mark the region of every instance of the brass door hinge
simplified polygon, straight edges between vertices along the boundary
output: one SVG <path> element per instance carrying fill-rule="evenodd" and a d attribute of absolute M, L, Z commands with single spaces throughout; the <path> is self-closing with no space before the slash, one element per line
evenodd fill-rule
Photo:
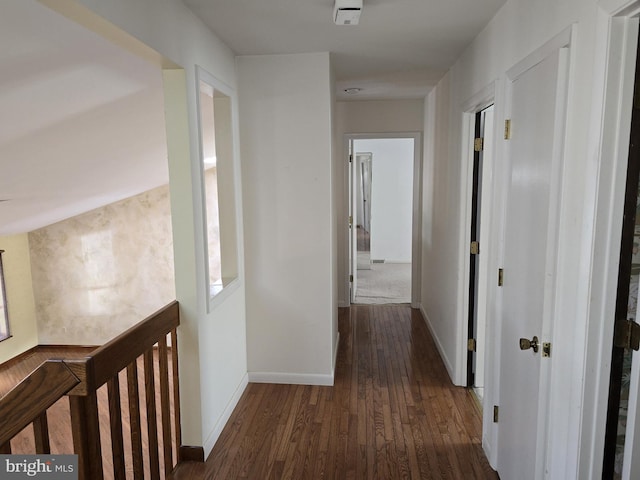
<path fill-rule="evenodd" d="M 473 352 L 477 351 L 476 350 L 476 340 L 474 339 L 468 339 L 468 343 L 467 347 L 468 351 Z"/>
<path fill-rule="evenodd" d="M 483 147 L 484 139 L 481 137 L 474 139 L 474 150 L 475 152 L 479 152 L 483 151 Z"/>
<path fill-rule="evenodd" d="M 472 241 L 470 247 L 470 252 L 472 255 L 476 255 L 479 254 L 479 242 L 477 241 Z"/>
<path fill-rule="evenodd" d="M 494 423 L 498 423 L 499 417 L 499 406 L 494 405 L 493 410 L 493 421 Z"/>
<path fill-rule="evenodd" d="M 349 220 L 348 218 L 349 223 L 349 227 L 352 227 L 353 223 L 353 216 L 349 216 Z"/>
<path fill-rule="evenodd" d="M 636 350 L 636 351 L 640 349 L 640 324 L 637 323 L 631 320 L 619 320 L 615 322 L 614 335 L 614 344 L 616 347 Z"/>
<path fill-rule="evenodd" d="M 353 156 L 351 153 L 349 156 L 349 162 L 350 164 L 353 160 Z"/>
<path fill-rule="evenodd" d="M 504 278 L 504 270 L 501 268 L 499 268 L 498 271 L 498 286 L 503 286 Z"/>
<path fill-rule="evenodd" d="M 353 282 L 354 278 L 353 275 L 350 275 L 349 277 L 349 281 L 352 282 Z"/>
<path fill-rule="evenodd" d="M 504 134 L 504 138 L 505 140 L 509 140 L 511 137 L 511 121 L 510 119 L 506 119 L 505 121 Z"/>

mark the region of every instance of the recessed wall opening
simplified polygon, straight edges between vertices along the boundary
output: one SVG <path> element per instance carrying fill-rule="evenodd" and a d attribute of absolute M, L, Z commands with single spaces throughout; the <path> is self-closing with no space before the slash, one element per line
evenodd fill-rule
<path fill-rule="evenodd" d="M 215 79 L 204 70 L 198 69 L 200 142 L 204 189 L 204 215 L 207 256 L 207 272 L 208 298 L 212 299 L 220 293 L 238 277 L 238 260 L 233 159 L 232 105 L 230 96 L 223 92 Z"/>

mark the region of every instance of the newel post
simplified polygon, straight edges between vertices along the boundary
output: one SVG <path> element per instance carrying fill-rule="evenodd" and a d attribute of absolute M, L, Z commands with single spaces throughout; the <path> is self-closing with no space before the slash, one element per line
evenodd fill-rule
<path fill-rule="evenodd" d="M 70 409 L 74 450 L 78 457 L 79 480 L 103 480 L 103 471 L 98 412 L 97 391 L 94 379 L 93 368 L 93 359 L 89 357 L 81 360 L 65 362 L 82 382 L 68 393 Z"/>

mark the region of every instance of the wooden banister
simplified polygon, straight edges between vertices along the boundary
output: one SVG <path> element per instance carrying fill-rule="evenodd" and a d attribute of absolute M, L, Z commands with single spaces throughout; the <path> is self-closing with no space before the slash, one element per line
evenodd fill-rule
<path fill-rule="evenodd" d="M 84 383 L 73 390 L 69 395 L 82 395 L 92 390 L 96 390 L 130 363 L 155 345 L 161 337 L 166 335 L 179 326 L 179 313 L 178 302 L 174 301 L 124 332 L 93 352 L 84 359 L 78 360 L 77 370 L 73 370 Z"/>
<path fill-rule="evenodd" d="M 50 453 L 46 410 L 65 394 L 69 397 L 69 402 L 74 453 L 78 454 L 78 472 L 80 480 L 102 480 L 104 476 L 98 405 L 98 389 L 106 383 L 112 455 L 106 458 L 105 465 L 111 464 L 114 471 L 106 476 L 125 480 L 127 467 L 122 417 L 121 388 L 126 390 L 128 401 L 131 469 L 135 480 L 144 478 L 146 467 L 152 480 L 168 477 L 178 461 L 178 452 L 181 447 L 177 339 L 177 328 L 180 324 L 178 303 L 174 301 L 83 358 L 64 360 L 50 360 L 44 363 L 22 382 L 0 400 L 0 453 L 11 453 L 10 440 L 26 426 L 33 422 L 36 453 Z M 144 380 L 144 401 L 140 397 L 139 378 Z M 146 432 L 142 431 L 141 412 L 146 414 Z M 169 334 L 171 344 L 170 348 L 166 339 Z M 143 373 L 139 376 L 137 371 L 141 366 Z M 121 371 L 123 385 L 119 384 Z M 143 439 L 148 443 L 143 449 Z M 174 401 L 172 417 L 171 401 Z"/>
<path fill-rule="evenodd" d="M 42 364 L 20 383 L 0 399 L 0 445 L 5 445 L 17 434 L 29 424 L 37 421 L 36 438 L 46 430 L 46 414 L 42 415 L 46 410 L 80 382 L 63 360 L 48 360 Z M 48 449 L 48 438 L 46 442 L 41 439 L 39 448 Z"/>

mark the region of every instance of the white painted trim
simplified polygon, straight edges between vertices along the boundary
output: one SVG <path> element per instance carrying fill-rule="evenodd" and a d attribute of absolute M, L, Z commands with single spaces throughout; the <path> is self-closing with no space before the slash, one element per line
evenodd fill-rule
<path fill-rule="evenodd" d="M 468 246 L 471 224 L 471 192 L 473 180 L 473 158 L 474 152 L 471 138 L 475 127 L 475 114 L 494 103 L 493 128 L 493 158 L 483 164 L 482 191 L 482 214 L 480 248 L 483 256 L 479 264 L 478 278 L 487 285 L 484 312 L 479 308 L 477 315 L 484 315 L 486 328 L 484 351 L 485 373 L 484 379 L 483 408 L 483 448 L 491 465 L 496 467 L 497 437 L 497 427 L 492 418 L 493 405 L 498 405 L 499 389 L 499 364 L 494 363 L 494 351 L 499 345 L 496 341 L 496 336 L 489 334 L 498 330 L 497 325 L 501 319 L 495 317 L 490 310 L 498 303 L 497 291 L 495 286 L 499 264 L 498 260 L 502 253 L 502 220 L 504 216 L 504 202 L 494 202 L 497 193 L 503 186 L 497 173 L 499 169 L 498 163 L 501 159 L 498 140 L 502 130 L 499 128 L 501 116 L 498 111 L 500 102 L 497 102 L 499 81 L 495 80 L 464 102 L 462 108 L 463 122 L 462 151 L 461 160 L 467 164 L 467 168 L 462 170 L 463 175 L 462 184 L 467 186 L 463 207 L 461 231 L 464 248 L 460 252 L 463 270 L 461 291 L 463 296 L 460 319 L 461 325 L 461 336 L 458 343 L 459 354 L 462 359 L 461 364 L 464 370 L 461 378 L 466 379 L 467 359 L 466 341 L 468 335 L 469 295 L 469 280 L 470 260 Z"/>
<path fill-rule="evenodd" d="M 344 272 L 344 285 L 342 307 L 349 307 L 352 301 L 350 276 L 352 273 L 352 232 L 348 224 L 352 206 L 352 194 L 351 163 L 349 160 L 350 148 L 352 140 L 346 135 L 344 135 L 341 155 L 343 166 L 343 176 L 344 180 L 343 193 L 343 198 L 347 200 L 341 207 L 344 213 L 346 208 L 343 224 L 338 226 L 338 234 L 340 234 L 340 229 L 343 228 L 344 241 L 344 247 L 342 253 L 342 260 L 346 268 Z"/>
<path fill-rule="evenodd" d="M 426 325 L 435 343 L 441 358 L 449 375 L 453 379 L 454 368 L 446 354 L 441 342 L 435 331 L 423 305 L 420 303 L 419 309 Z"/>
<path fill-rule="evenodd" d="M 617 280 L 628 150 L 633 96 L 637 25 L 630 32 L 631 19 L 640 7 L 639 0 L 601 0 L 598 4 L 599 8 L 596 27 L 596 48 L 594 62 L 594 92 L 588 151 L 595 152 L 586 165 L 585 178 L 589 179 L 586 189 L 595 193 L 585 211 L 585 226 L 584 237 L 591 240 L 584 245 L 583 258 L 589 258 L 590 269 L 582 274 L 591 280 L 584 295 L 588 300 L 586 306 L 588 322 L 581 343 L 575 346 L 585 352 L 583 370 L 578 373 L 585 378 L 580 397 L 582 408 L 579 421 L 580 428 L 572 441 L 580 445 L 576 469 L 575 478 L 598 479 L 602 476 L 603 453 L 611 359 L 611 349 L 617 287 Z"/>
<path fill-rule="evenodd" d="M 459 230 L 461 232 L 459 254 L 461 260 L 462 270 L 459 282 L 459 326 L 458 331 L 460 335 L 457 342 L 456 355 L 458 359 L 459 370 L 458 383 L 465 384 L 467 376 L 467 360 L 468 352 L 467 348 L 469 313 L 470 253 L 469 255 L 472 212 L 473 168 L 474 160 L 474 144 L 475 114 L 494 103 L 496 88 L 495 80 L 463 103 L 462 118 L 462 128 L 461 163 L 467 167 L 461 169 L 461 187 L 460 191 L 462 211 L 460 217 L 461 224 Z M 482 197 L 491 198 L 493 187 L 483 180 L 482 189 Z M 488 271 L 478 271 L 479 278 L 489 280 Z M 489 245 L 480 244 L 480 248 L 483 253 L 489 251 Z M 481 206 L 483 210 L 492 206 L 490 204 Z M 486 165 L 487 169 L 492 166 Z"/>
<path fill-rule="evenodd" d="M 475 113 L 483 110 L 493 104 L 495 100 L 497 84 L 497 81 L 493 81 L 479 91 L 462 104 L 462 112 Z"/>
<path fill-rule="evenodd" d="M 256 383 L 269 383 L 280 384 L 303 385 L 334 386 L 334 374 L 302 374 L 282 372 L 249 372 L 248 374 L 249 382 Z"/>
<path fill-rule="evenodd" d="M 414 160 L 413 183 L 412 244 L 412 275 L 411 308 L 419 308 L 421 299 L 422 269 L 422 182 L 422 159 L 423 155 L 422 136 L 422 132 L 414 136 Z"/>
<path fill-rule="evenodd" d="M 307 385 L 334 386 L 335 371 L 337 366 L 337 358 L 340 342 L 340 334 L 338 332 L 333 353 L 333 369 L 332 373 L 327 375 L 319 374 L 303 374 L 280 372 L 248 372 L 248 381 L 255 383 L 269 383 L 284 384 Z"/>
<path fill-rule="evenodd" d="M 547 250 L 545 270 L 547 274 L 545 280 L 543 314 L 541 325 L 541 339 L 547 339 L 553 344 L 560 344 L 556 340 L 561 337 L 563 343 L 567 341 L 566 332 L 558 331 L 556 319 L 561 318 L 559 303 L 563 295 L 558 295 L 560 282 L 559 273 L 561 258 L 560 239 L 565 237 L 562 232 L 565 227 L 562 221 L 565 209 L 564 168 L 566 157 L 567 114 L 569 102 L 569 88 L 571 53 L 571 36 L 568 44 L 558 48 L 558 57 L 557 96 L 555 118 L 556 130 L 558 134 L 553 146 L 550 185 L 549 214 L 547 238 Z M 566 385 L 566 368 L 570 362 L 565 352 L 556 352 L 551 362 L 542 362 L 540 371 L 541 385 L 539 395 L 538 415 L 539 431 L 536 451 L 541 474 L 551 469 L 550 465 L 561 465 L 568 460 L 570 447 L 560 439 L 567 437 L 570 430 L 564 425 L 562 420 L 568 417 L 571 409 L 561 389 L 565 387 L 570 391 L 574 385 Z"/>
<path fill-rule="evenodd" d="M 491 247 L 487 264 L 489 284 L 487 294 L 487 311 L 485 357 L 485 379 L 483 421 L 483 446 L 492 467 L 497 470 L 498 424 L 493 422 L 493 405 L 499 405 L 501 353 L 499 348 L 502 336 L 502 291 L 497 282 L 498 269 L 504 265 L 504 233 L 506 214 L 506 191 L 510 174 L 508 167 L 508 143 L 503 138 L 503 127 L 506 116 L 506 108 L 510 101 L 507 96 L 506 75 L 496 82 L 496 90 L 494 106 L 494 156 L 491 171 L 493 177 L 490 184 L 492 193 L 489 200 L 492 211 L 488 229 L 490 234 L 489 240 Z"/>
<path fill-rule="evenodd" d="M 471 219 L 473 213 L 471 208 L 473 183 L 474 131 L 474 118 L 475 112 L 462 112 L 461 119 L 461 160 L 460 197 L 461 214 L 459 218 L 459 228 L 460 236 L 458 240 L 458 248 L 461 270 L 458 280 L 458 297 L 457 301 L 458 309 L 458 326 L 457 331 L 459 336 L 456 341 L 457 374 L 454 378 L 455 385 L 467 385 L 467 364 L 468 350 L 466 349 L 469 330 L 468 326 L 469 304 L 470 243 Z"/>
<path fill-rule="evenodd" d="M 522 75 L 561 48 L 570 46 L 571 43 L 573 27 L 568 27 L 522 60 L 509 69 L 506 73 L 508 79 L 512 82 L 516 81 Z"/>
<path fill-rule="evenodd" d="M 198 172 L 199 178 L 195 179 L 200 186 L 199 202 L 201 210 L 202 223 L 203 251 L 204 283 L 205 291 L 203 297 L 205 301 L 205 311 L 210 314 L 221 304 L 243 283 L 244 269 L 243 238 L 241 168 L 239 159 L 238 102 L 235 90 L 227 84 L 208 72 L 202 67 L 196 64 L 196 73 L 195 77 L 196 85 L 197 134 L 198 146 Z M 237 277 L 217 294 L 212 297 L 210 293 L 207 227 L 206 208 L 206 195 L 205 180 L 202 167 L 204 159 L 200 110 L 200 82 L 204 82 L 230 99 L 231 105 L 232 142 L 233 156 L 232 161 L 234 189 L 236 259 Z"/>
<path fill-rule="evenodd" d="M 414 139 L 413 203 L 412 224 L 412 280 L 411 303 L 412 308 L 419 308 L 421 291 L 422 233 L 422 132 L 387 132 L 383 133 L 371 133 L 345 134 L 343 138 L 343 157 L 345 161 L 344 178 L 349 178 L 349 163 L 348 159 L 349 142 L 353 140 L 380 139 L 409 138 Z M 345 296 L 351 305 L 351 299 L 349 293 L 349 283 L 350 267 L 345 271 Z M 348 237 L 345 237 L 347 241 L 346 258 L 342 260 L 347 264 L 351 254 L 348 250 Z M 352 202 L 347 190 L 345 198 Z M 346 226 L 347 235 L 351 234 Z"/>
<path fill-rule="evenodd" d="M 232 414 L 247 386 L 249 382 L 248 374 L 245 374 L 228 403 L 225 409 L 212 430 L 207 436 L 203 446 L 206 459 L 212 450 L 215 444 L 219 438 L 225 426 Z"/>
<path fill-rule="evenodd" d="M 340 341 L 340 334 L 338 331 L 333 354 L 333 377 L 335 380 L 335 375 L 337 364 L 337 357 L 339 349 Z"/>

